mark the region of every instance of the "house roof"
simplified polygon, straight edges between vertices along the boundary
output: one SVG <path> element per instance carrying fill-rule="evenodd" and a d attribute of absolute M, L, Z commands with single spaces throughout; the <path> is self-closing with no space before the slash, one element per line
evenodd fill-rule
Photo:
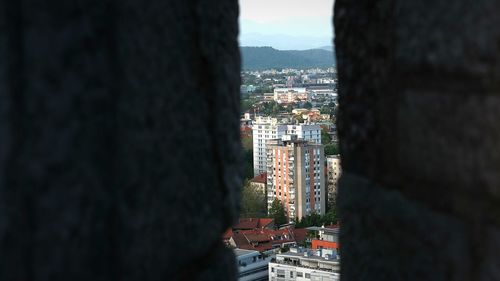
<path fill-rule="evenodd" d="M 238 224 L 237 224 L 233 226 L 233 230 L 250 230 L 263 228 L 267 227 L 274 222 L 274 220 L 270 218 L 240 218 Z"/>
<path fill-rule="evenodd" d="M 267 173 L 264 173 L 260 174 L 256 176 L 251 180 L 250 180 L 251 182 L 260 183 L 266 184 L 267 180 Z"/>
<path fill-rule="evenodd" d="M 337 226 L 331 227 L 333 228 L 327 227 L 318 227 L 315 226 L 311 227 L 305 228 L 310 231 L 322 231 L 326 233 L 330 233 L 337 234 L 339 233 L 339 227 Z"/>
<path fill-rule="evenodd" d="M 265 251 L 273 249 L 275 245 L 285 243 L 296 242 L 294 235 L 293 229 L 287 228 L 288 229 L 276 230 L 265 229 L 257 230 L 243 230 L 239 232 L 234 232 L 232 237 L 235 244 L 237 248 L 250 250 Z"/>
<path fill-rule="evenodd" d="M 297 228 L 295 229 L 294 230 L 294 236 L 297 243 L 303 242 L 305 241 L 307 236 L 308 230 L 304 228 Z"/>

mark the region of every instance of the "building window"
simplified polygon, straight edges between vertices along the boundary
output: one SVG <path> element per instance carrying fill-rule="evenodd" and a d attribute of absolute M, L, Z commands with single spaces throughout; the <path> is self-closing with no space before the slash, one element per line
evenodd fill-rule
<path fill-rule="evenodd" d="M 310 278 L 310 274 L 309 273 L 305 273 L 305 278 L 311 279 Z"/>

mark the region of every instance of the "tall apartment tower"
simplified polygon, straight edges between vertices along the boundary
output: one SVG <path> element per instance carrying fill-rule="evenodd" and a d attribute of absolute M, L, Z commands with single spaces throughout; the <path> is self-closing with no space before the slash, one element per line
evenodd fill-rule
<path fill-rule="evenodd" d="M 287 125 L 279 124 L 277 118 L 263 117 L 258 116 L 252 126 L 253 140 L 253 158 L 254 176 L 257 176 L 267 171 L 266 162 L 266 142 L 267 140 L 280 138 L 286 133 Z"/>
<path fill-rule="evenodd" d="M 325 182 L 324 165 L 324 147 L 320 144 L 298 139 L 296 135 L 285 135 L 280 139 L 268 140 L 266 145 L 267 157 L 267 194 L 268 210 L 271 206 L 272 202 L 276 199 L 280 200 L 284 206 L 289 220 L 299 219 L 314 212 L 324 215 L 326 206 Z"/>
<path fill-rule="evenodd" d="M 331 156 L 327 156 L 327 196 L 328 208 L 332 207 L 336 205 L 336 199 L 338 183 L 341 173 L 341 168 L 340 155 L 333 155 Z"/>
<path fill-rule="evenodd" d="M 266 117 L 262 117 L 258 116 L 252 126 L 253 134 L 253 158 L 254 176 L 267 172 L 266 160 L 266 141 L 268 140 L 281 138 L 284 134 L 295 134 L 300 139 L 313 141 L 314 143 L 321 144 L 321 129 L 319 125 L 311 124 L 288 125 L 279 123 L 276 118 Z"/>

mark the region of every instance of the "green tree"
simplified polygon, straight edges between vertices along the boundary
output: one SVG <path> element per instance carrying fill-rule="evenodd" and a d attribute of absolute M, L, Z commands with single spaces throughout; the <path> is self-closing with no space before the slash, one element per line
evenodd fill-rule
<path fill-rule="evenodd" d="M 253 178 L 254 175 L 252 174 L 254 173 L 253 168 L 253 150 L 251 149 L 247 150 L 244 150 L 243 155 L 244 159 L 244 175 L 245 179 L 249 179 Z"/>
<path fill-rule="evenodd" d="M 320 109 L 320 113 L 323 114 L 331 114 L 332 110 L 332 109 L 327 106 L 322 106 Z"/>
<path fill-rule="evenodd" d="M 303 123 L 304 121 L 304 120 L 301 114 L 297 114 L 299 115 L 295 115 L 294 117 L 299 123 Z"/>
<path fill-rule="evenodd" d="M 277 199 L 275 199 L 272 203 L 271 207 L 269 211 L 269 217 L 274 219 L 275 224 L 279 226 L 280 225 L 287 223 L 287 218 L 286 216 L 284 207 L 281 202 Z"/>
<path fill-rule="evenodd" d="M 325 145 L 329 144 L 330 143 L 332 139 L 330 135 L 326 132 L 326 130 L 322 128 L 321 131 L 321 143 Z"/>
<path fill-rule="evenodd" d="M 242 191 L 241 200 L 241 210 L 240 217 L 266 217 L 266 197 L 263 191 L 258 189 L 251 185 L 249 181 L 247 181 L 244 186 Z"/>
<path fill-rule="evenodd" d="M 242 99 L 241 102 L 241 108 L 240 108 L 242 113 L 244 113 L 248 111 L 252 108 L 253 104 L 254 104 L 252 100 L 248 99 Z"/>
<path fill-rule="evenodd" d="M 270 102 L 266 102 L 262 104 L 261 110 L 264 115 L 269 116 L 276 116 L 276 115 L 278 112 L 278 105 L 276 102 L 272 101 Z"/>
<path fill-rule="evenodd" d="M 323 114 L 335 114 L 336 110 L 336 106 L 334 102 L 331 102 L 327 105 L 323 105 L 320 109 L 320 113 Z"/>
<path fill-rule="evenodd" d="M 300 220 L 294 225 L 298 228 L 304 228 L 314 226 L 320 226 L 324 225 L 337 224 L 336 207 L 332 207 L 326 214 L 322 216 L 314 212 L 304 217 Z"/>
<path fill-rule="evenodd" d="M 326 214 L 322 217 L 322 224 L 328 225 L 332 224 L 336 224 L 338 220 L 337 217 L 336 210 L 336 206 L 330 206 L 330 208 Z"/>
<path fill-rule="evenodd" d="M 280 111 L 280 109 L 281 109 L 279 104 L 278 103 L 274 103 L 272 109 L 272 114 L 270 114 L 274 117 L 277 116 Z"/>
<path fill-rule="evenodd" d="M 336 144 L 326 144 L 324 148 L 325 155 L 338 155 L 339 153 L 338 145 Z"/>

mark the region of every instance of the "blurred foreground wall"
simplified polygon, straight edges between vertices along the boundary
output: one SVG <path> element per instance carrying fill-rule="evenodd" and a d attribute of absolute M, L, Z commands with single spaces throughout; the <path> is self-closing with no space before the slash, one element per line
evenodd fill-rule
<path fill-rule="evenodd" d="M 220 236 L 237 216 L 238 190 L 240 186 L 239 100 L 240 68 L 237 34 L 238 5 L 236 0 L 68 1 L 0 0 L 0 280 L 233 280 L 236 272 L 231 251 L 223 249 Z"/>
<path fill-rule="evenodd" d="M 500 280 L 500 30 L 500 1 L 482 0 L 439 1 L 433 0 L 412 1 L 394 0 L 337 0 L 335 10 L 336 46 L 340 87 L 340 105 L 339 128 L 343 170 L 338 199 L 342 221 L 341 237 L 342 259 L 342 280 Z"/>

